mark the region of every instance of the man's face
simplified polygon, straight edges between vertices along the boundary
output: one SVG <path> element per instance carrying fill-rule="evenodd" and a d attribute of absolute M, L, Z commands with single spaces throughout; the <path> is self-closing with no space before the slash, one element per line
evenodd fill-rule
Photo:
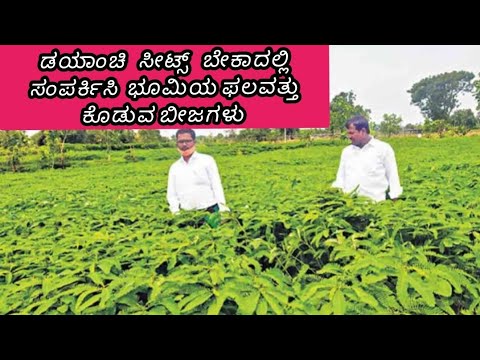
<path fill-rule="evenodd" d="M 183 134 L 179 134 L 177 138 L 177 148 L 183 151 L 190 149 L 194 144 L 194 140 L 192 139 L 191 134 L 185 133 L 181 133 Z"/>
<path fill-rule="evenodd" d="M 347 130 L 347 133 L 348 137 L 353 145 L 357 146 L 361 146 L 364 142 L 365 141 L 368 134 L 367 134 L 365 129 L 361 129 L 360 131 L 356 130 L 355 126 L 352 124 L 350 124 Z"/>

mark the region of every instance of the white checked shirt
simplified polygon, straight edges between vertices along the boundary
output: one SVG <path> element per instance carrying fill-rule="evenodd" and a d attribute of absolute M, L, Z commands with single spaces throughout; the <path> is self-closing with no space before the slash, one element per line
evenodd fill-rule
<path fill-rule="evenodd" d="M 167 198 L 171 212 L 176 214 L 180 209 L 189 210 L 196 210 L 205 209 L 213 205 L 218 204 L 221 211 L 228 211 L 226 204 L 224 193 L 217 165 L 213 157 L 209 155 L 194 152 L 187 164 L 182 157 L 171 165 L 169 172 L 168 179 Z"/>
<path fill-rule="evenodd" d="M 332 186 L 343 189 L 344 192 L 351 192 L 358 186 L 357 193 L 371 198 L 376 201 L 381 201 L 386 199 L 386 191 L 389 186 L 389 194 L 390 198 L 396 198 L 401 195 L 403 190 L 400 183 L 394 151 L 390 145 L 372 137 L 370 141 L 361 148 L 354 145 L 347 146 L 342 152 L 340 163 L 336 179 Z"/>

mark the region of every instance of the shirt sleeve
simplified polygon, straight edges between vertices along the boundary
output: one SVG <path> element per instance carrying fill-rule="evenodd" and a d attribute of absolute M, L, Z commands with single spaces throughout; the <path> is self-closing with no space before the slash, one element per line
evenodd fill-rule
<path fill-rule="evenodd" d="M 389 184 L 389 195 L 391 199 L 395 199 L 399 197 L 402 193 L 403 189 L 400 184 L 399 175 L 394 151 L 392 147 L 388 145 L 384 161 L 384 164 L 386 172 L 386 176 L 388 180 Z"/>
<path fill-rule="evenodd" d="M 344 190 L 345 186 L 345 151 L 342 151 L 339 167 L 337 171 L 336 180 L 333 182 L 332 187 L 339 188 L 343 190 Z"/>
<path fill-rule="evenodd" d="M 175 167 L 171 166 L 169 171 L 168 178 L 167 196 L 167 200 L 169 204 L 170 211 L 174 214 L 179 212 L 180 210 L 180 205 L 176 191 L 175 182 L 175 173 L 174 168 Z"/>
<path fill-rule="evenodd" d="M 207 172 L 215 199 L 215 200 L 219 206 L 219 211 L 229 211 L 229 209 L 226 205 L 226 202 L 220 176 L 216 162 L 212 157 L 207 168 Z"/>

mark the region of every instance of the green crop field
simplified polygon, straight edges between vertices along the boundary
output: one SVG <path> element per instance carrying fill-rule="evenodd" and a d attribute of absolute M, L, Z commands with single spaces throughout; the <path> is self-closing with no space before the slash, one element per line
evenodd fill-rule
<path fill-rule="evenodd" d="M 168 167 L 179 156 L 173 148 L 135 150 L 136 161 L 125 161 L 125 151 L 113 151 L 111 161 L 107 161 L 104 152 L 69 149 L 70 165 L 67 169 L 34 170 L 14 173 L 4 170 L 0 175 L 0 314 L 480 314 L 480 139 L 475 137 L 434 139 L 398 138 L 387 140 L 395 150 L 404 193 L 398 202 L 372 203 L 365 199 L 347 195 L 331 188 L 345 141 L 294 142 L 285 144 L 229 144 L 199 145 L 199 151 L 213 155 L 218 164 L 230 213 L 222 213 L 220 227 L 211 227 L 201 211 L 172 216 L 167 209 L 166 192 Z M 33 164 L 34 153 L 26 159 Z"/>

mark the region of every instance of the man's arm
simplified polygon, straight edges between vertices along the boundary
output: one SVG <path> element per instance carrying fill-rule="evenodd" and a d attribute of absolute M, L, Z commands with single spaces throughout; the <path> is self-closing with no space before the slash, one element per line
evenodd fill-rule
<path fill-rule="evenodd" d="M 400 184 L 397 165 L 395 156 L 393 148 L 390 146 L 388 146 L 385 156 L 384 163 L 386 174 L 389 184 L 389 195 L 391 199 L 395 201 L 402 193 L 403 189 Z"/>
<path fill-rule="evenodd" d="M 174 214 L 178 213 L 180 210 L 180 205 L 176 191 L 175 182 L 175 176 L 173 166 L 169 169 L 168 179 L 167 196 L 167 200 L 169 204 L 170 211 Z"/>
<path fill-rule="evenodd" d="M 343 190 L 345 186 L 345 158 L 344 160 L 345 155 L 345 151 L 342 151 L 339 167 L 337 171 L 336 180 L 333 182 L 332 187 L 339 188 Z"/>
<path fill-rule="evenodd" d="M 212 158 L 207 168 L 207 172 L 210 180 L 212 190 L 214 194 L 215 200 L 219 206 L 219 211 L 229 211 L 229 209 L 226 205 L 226 202 L 220 176 L 217 165 L 214 159 Z"/>

